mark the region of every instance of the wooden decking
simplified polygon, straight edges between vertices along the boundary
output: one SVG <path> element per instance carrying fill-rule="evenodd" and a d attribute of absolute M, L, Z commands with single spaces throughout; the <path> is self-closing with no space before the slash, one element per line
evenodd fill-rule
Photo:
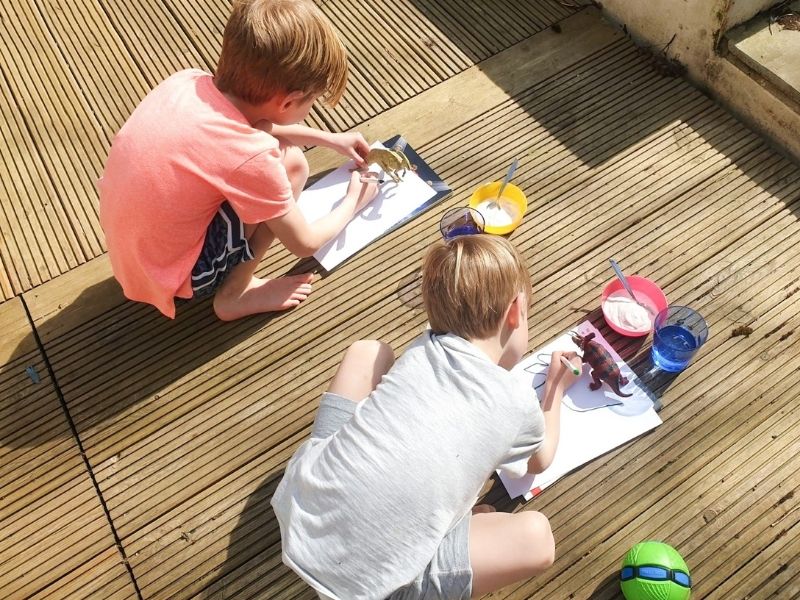
<path fill-rule="evenodd" d="M 676 378 L 650 377 L 645 346 L 608 335 L 651 384 L 664 405 L 661 428 L 569 475 L 529 504 L 516 504 L 497 486 L 486 496 L 502 510 L 540 509 L 551 519 L 557 542 L 557 562 L 549 572 L 492 598 L 621 598 L 615 576 L 622 555 L 636 541 L 659 538 L 679 548 L 693 572 L 696 598 L 800 598 L 799 412 L 800 333 L 800 169 L 688 82 L 660 75 L 627 38 L 604 23 L 595 9 L 570 10 L 555 0 L 470 2 L 332 0 L 319 3 L 346 39 L 353 65 L 352 89 L 341 107 L 315 110 L 310 124 L 334 130 L 356 128 L 373 141 L 401 132 L 454 188 L 452 197 L 316 282 L 311 299 L 295 311 L 228 324 L 214 321 L 208 302 L 183 306 L 174 322 L 124 299 L 110 272 L 97 217 L 95 181 L 114 133 L 146 91 L 177 68 L 213 68 L 228 5 L 225 0 L 143 0 L 24 0 L 0 6 L 2 93 L 0 307 L 0 598 L 311 598 L 315 596 L 280 562 L 280 539 L 268 502 L 287 460 L 308 434 L 319 399 L 343 350 L 356 338 L 381 337 L 399 351 L 425 327 L 416 280 L 422 251 L 438 236 L 437 223 L 443 209 L 465 204 L 473 188 L 500 175 L 514 156 L 522 162 L 517 180 L 530 199 L 530 213 L 512 237 L 530 264 L 535 296 L 530 324 L 533 349 L 586 317 L 603 326 L 596 306 L 612 254 L 627 268 L 659 281 L 672 303 L 694 306 L 708 319 L 713 333 L 692 367 Z M 311 266 L 278 249 L 265 260 L 260 271 L 273 275 Z M 314 173 L 336 165 L 341 159 L 314 148 L 307 153 Z M 730 336 L 738 325 L 752 326 L 751 336 Z"/>

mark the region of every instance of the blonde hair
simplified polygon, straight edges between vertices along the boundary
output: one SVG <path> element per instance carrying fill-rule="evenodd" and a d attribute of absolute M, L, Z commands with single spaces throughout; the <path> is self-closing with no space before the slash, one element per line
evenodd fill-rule
<path fill-rule="evenodd" d="M 303 92 L 306 98 L 321 96 L 329 105 L 335 105 L 344 93 L 348 75 L 346 50 L 330 22 L 311 0 L 234 0 L 231 14 L 224 30 L 222 48 L 215 75 L 215 83 L 222 92 L 229 93 L 251 104 L 259 104 L 268 100 L 277 93 Z"/>
<path fill-rule="evenodd" d="M 505 311 L 516 295 L 523 291 L 529 303 L 532 296 L 532 288 L 526 262 L 513 245 L 504 238 L 490 235 L 470 235 L 457 237 L 447 242 L 439 242 L 430 247 L 424 259 L 422 275 L 422 297 L 432 330 L 437 333 L 453 333 L 467 339 L 485 339 L 498 331 Z"/>

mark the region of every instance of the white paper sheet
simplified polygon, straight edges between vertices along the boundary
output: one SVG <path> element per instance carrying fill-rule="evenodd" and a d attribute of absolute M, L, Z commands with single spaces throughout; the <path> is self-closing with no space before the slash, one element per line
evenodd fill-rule
<path fill-rule="evenodd" d="M 340 234 L 320 249 L 314 256 L 327 271 L 332 269 L 379 237 L 435 195 L 436 191 L 412 171 L 408 170 L 400 183 L 393 182 L 375 165 L 371 165 L 369 170 L 380 173 L 380 177 L 387 180 L 381 187 L 376 198 L 356 215 Z M 329 213 L 344 198 L 355 164 L 351 161 L 326 176 L 302 192 L 297 204 L 308 222 L 313 223 Z M 384 148 L 383 144 L 377 143 L 371 147 Z"/>
<path fill-rule="evenodd" d="M 595 328 L 587 321 L 575 329 L 582 336 L 594 331 L 596 340 L 607 348 L 629 382 L 621 391 L 634 394 L 628 398 L 620 398 L 608 389 L 606 383 L 600 390 L 592 391 L 587 388 L 591 379 L 588 365 L 584 365 L 583 375 L 568 391 L 564 398 L 561 413 L 561 428 L 559 444 L 553 462 L 546 471 L 538 475 L 529 475 L 520 479 L 513 479 L 498 471 L 500 478 L 512 498 L 522 496 L 529 500 L 537 493 L 574 469 L 637 437 L 661 424 L 661 419 L 655 411 L 647 394 L 634 383 L 636 376 Z M 539 356 L 557 350 L 578 350 L 567 333 L 524 359 L 513 371 L 534 388 L 541 401 L 547 367 L 538 363 L 544 360 L 549 364 L 549 357 Z"/>

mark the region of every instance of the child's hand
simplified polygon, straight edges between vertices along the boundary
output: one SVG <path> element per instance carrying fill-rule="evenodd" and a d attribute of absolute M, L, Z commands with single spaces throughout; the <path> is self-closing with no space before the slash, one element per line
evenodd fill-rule
<path fill-rule="evenodd" d="M 548 379 L 552 379 L 553 383 L 559 387 L 564 392 L 579 379 L 581 375 L 576 375 L 562 363 L 561 357 L 565 357 L 573 365 L 577 368 L 579 373 L 582 368 L 582 362 L 575 352 L 563 352 L 557 351 L 552 354 L 551 362 L 548 373 Z"/>
<path fill-rule="evenodd" d="M 369 151 L 369 146 L 365 139 L 360 133 L 354 132 L 345 132 L 341 133 L 336 133 L 332 134 L 332 141 L 330 147 L 345 156 L 355 161 L 356 165 L 360 167 L 366 166 L 364 160 Z"/>
<path fill-rule="evenodd" d="M 355 199 L 356 203 L 354 210 L 354 214 L 363 208 L 377 196 L 379 181 L 376 173 L 366 172 L 356 170 L 351 173 L 351 178 L 348 188 L 347 195 Z"/>

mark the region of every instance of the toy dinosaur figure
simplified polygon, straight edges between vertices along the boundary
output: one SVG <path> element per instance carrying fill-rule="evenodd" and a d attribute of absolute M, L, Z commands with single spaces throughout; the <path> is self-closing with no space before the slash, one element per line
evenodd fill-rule
<path fill-rule="evenodd" d="M 408 170 L 415 170 L 404 153 L 398 149 L 391 150 L 380 148 L 373 148 L 369 152 L 365 159 L 366 164 L 377 164 L 394 182 L 399 183 Z M 398 174 L 402 170 L 402 175 Z"/>
<path fill-rule="evenodd" d="M 612 356 L 601 344 L 593 340 L 596 334 L 590 333 L 584 337 L 576 333 L 572 337 L 573 342 L 583 351 L 582 362 L 590 365 L 593 380 L 588 387 L 592 390 L 598 390 L 605 381 L 619 397 L 628 397 L 633 395 L 621 393 L 620 388 L 628 383 L 628 379 L 622 376 L 619 368 Z"/>

